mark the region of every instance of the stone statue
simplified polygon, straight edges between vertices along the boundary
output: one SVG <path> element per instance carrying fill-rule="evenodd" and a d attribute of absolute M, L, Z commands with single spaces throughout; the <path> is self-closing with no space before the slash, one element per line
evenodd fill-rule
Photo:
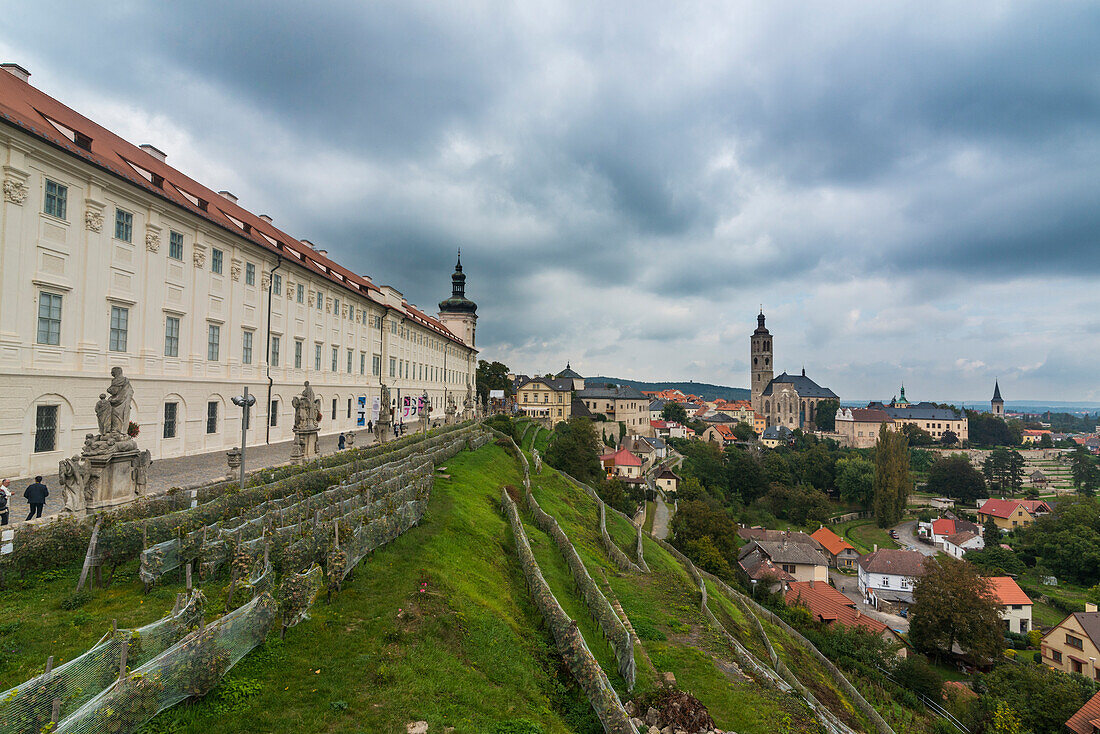
<path fill-rule="evenodd" d="M 476 405 L 474 400 L 472 388 L 470 382 L 466 381 L 466 395 L 464 403 L 464 411 L 468 412 L 474 410 Z"/>
<path fill-rule="evenodd" d="M 318 426 L 318 416 L 320 412 L 320 399 L 317 398 L 308 381 L 305 381 L 302 393 L 291 400 L 295 413 L 293 429 L 297 431 L 305 431 L 316 430 Z"/>
<path fill-rule="evenodd" d="M 81 512 L 85 511 L 87 503 L 90 499 L 88 481 L 90 472 L 87 460 L 78 455 L 70 459 L 65 459 L 59 462 L 59 482 L 62 486 L 63 512 Z"/>
<path fill-rule="evenodd" d="M 389 388 L 383 383 L 380 393 L 380 407 L 379 416 L 376 423 L 382 423 L 387 424 L 391 422 L 391 398 Z"/>
<path fill-rule="evenodd" d="M 140 495 L 145 494 L 145 489 L 147 485 L 147 471 L 152 462 L 151 455 L 149 450 L 144 450 L 138 454 L 132 466 L 132 474 L 135 487 L 135 494 Z"/>
<path fill-rule="evenodd" d="M 110 397 L 108 401 L 111 406 L 111 428 L 110 432 L 122 435 L 128 435 L 130 410 L 130 404 L 134 394 L 133 388 L 128 378 L 123 375 L 122 368 L 116 366 L 111 369 L 112 380 L 107 390 Z"/>
<path fill-rule="evenodd" d="M 423 432 L 427 432 L 430 423 L 431 407 L 431 401 L 426 391 L 424 391 L 420 399 L 419 414 L 420 412 L 420 420 Z"/>
<path fill-rule="evenodd" d="M 99 400 L 95 406 L 95 411 L 99 428 L 99 433 L 101 436 L 110 433 L 112 426 L 112 407 L 110 403 L 107 399 L 107 393 L 101 393 Z"/>
<path fill-rule="evenodd" d="M 455 423 L 455 416 L 457 412 L 457 408 L 453 394 L 448 394 L 445 407 L 445 423 L 449 425 Z"/>

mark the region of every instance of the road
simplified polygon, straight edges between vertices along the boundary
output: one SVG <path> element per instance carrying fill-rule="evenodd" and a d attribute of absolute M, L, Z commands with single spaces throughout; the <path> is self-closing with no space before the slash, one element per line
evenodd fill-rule
<path fill-rule="evenodd" d="M 909 625 L 908 619 L 880 611 L 864 602 L 863 596 L 859 591 L 857 577 L 843 574 L 834 569 L 829 571 L 834 587 L 855 603 L 856 608 L 861 612 L 888 625 L 892 629 L 908 633 Z"/>
<path fill-rule="evenodd" d="M 663 540 L 668 537 L 669 530 L 668 526 L 670 517 L 669 509 L 659 492 L 656 498 L 656 507 L 653 528 L 653 535 L 657 538 Z"/>
<path fill-rule="evenodd" d="M 932 545 L 920 542 L 916 536 L 916 530 L 917 522 L 914 520 L 900 523 L 893 529 L 897 531 L 897 543 L 906 549 L 916 551 L 926 556 L 935 556 L 939 551 Z"/>

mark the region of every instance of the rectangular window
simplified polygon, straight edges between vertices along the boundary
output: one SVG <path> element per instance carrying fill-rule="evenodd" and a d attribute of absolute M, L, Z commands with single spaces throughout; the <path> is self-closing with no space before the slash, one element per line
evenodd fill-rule
<path fill-rule="evenodd" d="M 279 401 L 274 399 L 270 402 L 269 417 L 269 423 L 271 427 L 276 427 L 278 422 L 278 415 Z"/>
<path fill-rule="evenodd" d="M 381 355 L 375 353 L 372 357 L 372 374 L 376 376 L 380 376 L 381 366 Z"/>
<path fill-rule="evenodd" d="M 321 292 L 317 292 L 316 297 L 316 308 L 322 311 L 324 302 L 324 297 Z"/>
<path fill-rule="evenodd" d="M 167 316 L 165 323 L 165 339 L 164 356 L 178 357 L 180 329 L 180 317 Z"/>
<path fill-rule="evenodd" d="M 365 376 L 365 364 L 366 352 L 360 352 L 360 374 Z"/>
<path fill-rule="evenodd" d="M 1082 639 L 1073 635 L 1066 634 L 1066 643 L 1068 646 L 1079 650 L 1083 649 L 1083 644 Z"/>
<path fill-rule="evenodd" d="M 277 336 L 271 336 L 271 342 L 270 365 L 275 367 L 279 366 L 280 361 L 281 343 L 281 337 Z"/>
<path fill-rule="evenodd" d="M 166 402 L 164 407 L 163 438 L 168 439 L 176 437 L 177 433 L 177 415 L 178 403 L 174 402 Z"/>
<path fill-rule="evenodd" d="M 333 398 L 331 402 L 331 419 L 334 420 L 336 419 L 337 409 L 337 399 Z"/>
<path fill-rule="evenodd" d="M 56 447 L 58 409 L 58 405 L 39 405 L 36 409 L 36 418 L 34 444 L 35 453 L 54 451 Z"/>
<path fill-rule="evenodd" d="M 391 321 L 391 333 L 395 335 L 398 333 L 397 325 L 395 321 Z"/>
<path fill-rule="evenodd" d="M 296 285 L 296 299 L 297 303 L 304 303 L 305 291 L 304 285 L 300 283 Z"/>
<path fill-rule="evenodd" d="M 116 239 L 127 242 L 132 242 L 133 214 L 116 208 L 115 233 L 114 235 Z"/>
<path fill-rule="evenodd" d="M 183 260 L 183 234 L 175 231 L 170 231 L 169 236 L 169 250 L 168 254 L 170 259 Z"/>
<path fill-rule="evenodd" d="M 294 355 L 294 365 L 295 369 L 301 369 L 303 356 L 303 340 L 295 340 Z"/>
<path fill-rule="evenodd" d="M 320 344 L 315 344 L 314 365 L 315 371 L 321 371 L 322 347 Z"/>
<path fill-rule="evenodd" d="M 341 314 L 340 309 L 340 298 L 333 298 L 333 313 L 339 318 Z"/>
<path fill-rule="evenodd" d="M 219 403 L 216 401 L 208 401 L 207 411 L 206 434 L 214 434 L 217 432 L 218 416 L 218 411 Z"/>
<path fill-rule="evenodd" d="M 333 346 L 331 354 L 331 372 L 338 372 L 338 347 Z"/>
<path fill-rule="evenodd" d="M 218 361 L 220 352 L 220 326 L 216 324 L 208 324 L 208 361 Z"/>
<path fill-rule="evenodd" d="M 281 274 L 276 273 L 272 273 L 271 278 L 271 286 L 273 294 L 282 294 L 282 278 Z"/>
<path fill-rule="evenodd" d="M 38 344 L 59 345 L 60 330 L 62 307 L 62 295 L 40 292 L 39 297 L 37 340 Z"/>
<path fill-rule="evenodd" d="M 110 351 L 123 352 L 127 351 L 128 321 L 128 309 L 123 307 L 115 306 L 111 306 L 109 345 Z"/>
<path fill-rule="evenodd" d="M 222 250 L 215 248 L 212 249 L 211 264 L 211 272 L 217 274 L 223 274 L 223 264 L 224 254 Z"/>
<path fill-rule="evenodd" d="M 351 418 L 352 406 L 352 399 L 348 397 L 347 404 L 347 418 Z"/>
<path fill-rule="evenodd" d="M 1052 651 L 1051 657 L 1054 662 L 1061 663 L 1063 660 L 1062 652 L 1058 651 Z"/>
<path fill-rule="evenodd" d="M 396 358 L 391 357 L 389 361 L 389 375 L 391 378 L 396 377 Z"/>
<path fill-rule="evenodd" d="M 346 372 L 350 375 L 352 371 L 353 355 L 353 349 L 347 349 L 346 354 Z"/>
<path fill-rule="evenodd" d="M 62 219 L 66 219 L 67 205 L 67 187 L 58 183 L 47 179 L 45 185 L 44 213 Z"/>
<path fill-rule="evenodd" d="M 250 263 L 246 263 L 245 270 L 245 281 L 247 286 L 254 286 L 255 282 L 256 268 L 254 264 Z"/>
<path fill-rule="evenodd" d="M 249 330 L 242 331 L 242 364 L 252 364 L 253 352 L 253 332 Z"/>

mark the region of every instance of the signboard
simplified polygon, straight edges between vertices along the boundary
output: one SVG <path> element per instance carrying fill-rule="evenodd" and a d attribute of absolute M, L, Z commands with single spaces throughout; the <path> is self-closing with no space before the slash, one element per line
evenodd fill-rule
<path fill-rule="evenodd" d="M 366 425 L 366 396 L 359 396 L 357 400 L 357 426 L 362 427 Z"/>
<path fill-rule="evenodd" d="M 416 420 L 419 414 L 418 410 L 419 398 L 409 397 L 407 396 L 402 398 L 401 414 L 401 422 Z"/>
<path fill-rule="evenodd" d="M 505 396 L 503 390 L 489 390 L 489 399 L 498 399 L 503 400 Z"/>

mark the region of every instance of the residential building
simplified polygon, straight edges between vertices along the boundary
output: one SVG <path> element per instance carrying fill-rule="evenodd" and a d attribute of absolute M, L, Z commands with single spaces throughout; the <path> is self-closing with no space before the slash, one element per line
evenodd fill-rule
<path fill-rule="evenodd" d="M 639 479 L 643 474 L 643 461 L 624 447 L 601 456 L 600 461 L 602 467 L 608 477 Z"/>
<path fill-rule="evenodd" d="M 761 436 L 768 426 L 765 418 L 760 412 L 755 412 L 753 418 L 752 427 L 757 436 Z"/>
<path fill-rule="evenodd" d="M 1100 734 L 1100 691 L 1089 699 L 1064 725 L 1074 734 Z"/>
<path fill-rule="evenodd" d="M 660 399 L 651 399 L 649 409 L 651 421 L 658 421 L 663 420 L 663 411 L 668 402 Z"/>
<path fill-rule="evenodd" d="M 843 568 L 854 569 L 860 554 L 846 541 L 822 525 L 818 530 L 809 536 L 816 541 L 829 559 L 831 567 L 839 569 Z"/>
<path fill-rule="evenodd" d="M 827 584 L 829 563 L 826 557 L 818 548 L 816 542 L 812 544 L 785 541 L 752 540 L 740 550 L 738 558 L 740 566 L 752 577 L 751 569 L 777 567 L 794 581 L 813 581 Z M 765 564 L 765 558 L 769 563 Z"/>
<path fill-rule="evenodd" d="M 739 400 L 735 401 L 718 401 L 714 407 L 716 411 L 725 414 L 736 422 L 743 422 L 751 426 L 753 422 L 754 411 L 751 401 L 745 400 Z"/>
<path fill-rule="evenodd" d="M 78 453 L 87 433 L 99 432 L 93 408 L 114 367 L 121 367 L 135 390 L 130 417 L 141 430 L 139 444 L 156 459 L 232 448 L 241 443 L 241 412 L 229 401 L 247 386 L 257 400 L 245 438 L 249 446 L 292 439 L 293 399 L 307 379 L 322 402 L 321 433 L 332 434 L 367 425 L 385 382 L 394 411 L 399 422 L 407 418 L 404 401 L 428 394 L 435 417 L 443 414 L 448 394 L 457 395 L 459 406 L 476 377 L 476 306 L 465 297 L 465 276 L 459 262 L 452 277 L 452 298 L 442 302 L 436 317 L 408 302 L 396 288 L 378 284 L 328 258 L 327 252 L 276 227 L 272 217 L 246 211 L 232 193 L 210 189 L 165 163 L 168 155 L 151 145 L 135 146 L 33 87 L 23 69 L 9 64 L 0 69 L 0 158 L 3 162 L 3 196 L 0 207 L 0 368 L 8 404 L 0 419 L 0 476 L 55 473 L 59 461 Z"/>
<path fill-rule="evenodd" d="M 1022 431 L 1021 440 L 1021 444 L 1036 444 L 1040 442 L 1044 436 L 1052 436 L 1053 431 L 1045 429 L 1026 429 Z"/>
<path fill-rule="evenodd" d="M 785 426 L 780 425 L 778 426 L 774 425 L 767 428 L 760 436 L 760 441 L 766 448 L 776 448 L 782 445 L 788 445 L 792 439 L 792 431 Z"/>
<path fill-rule="evenodd" d="M 573 397 L 573 380 L 569 378 L 547 378 L 537 377 L 528 379 L 518 386 L 516 393 L 516 406 L 521 413 L 534 417 L 549 419 L 554 423 L 570 420 Z"/>
<path fill-rule="evenodd" d="M 877 608 L 883 603 L 896 603 L 907 604 L 912 603 L 912 589 L 914 581 L 925 573 L 923 567 L 925 556 L 917 552 L 898 549 L 877 549 L 873 552 L 862 556 L 857 561 L 858 587 L 861 593 Z"/>
<path fill-rule="evenodd" d="M 942 548 L 944 552 L 955 558 L 960 559 L 970 550 L 980 550 L 984 548 L 984 540 L 978 533 L 971 531 L 963 531 L 944 537 L 942 544 Z"/>
<path fill-rule="evenodd" d="M 665 467 L 656 475 L 656 484 L 659 490 L 663 491 L 668 496 L 674 496 L 678 490 L 678 488 L 681 478 L 669 468 Z"/>
<path fill-rule="evenodd" d="M 733 444 L 738 440 L 734 434 L 733 429 L 733 424 L 728 424 L 724 423 L 711 425 L 700 435 L 700 438 L 719 447 L 725 447 Z"/>
<path fill-rule="evenodd" d="M 1007 576 L 988 577 L 993 597 L 999 606 L 1001 618 L 1005 624 L 1006 630 L 1015 633 L 1026 634 L 1032 627 L 1032 612 L 1033 602 L 1019 586 L 1015 580 Z"/>
<path fill-rule="evenodd" d="M 751 406 L 754 412 L 763 415 L 767 427 L 781 425 L 791 429 L 816 430 L 817 405 L 823 400 L 835 400 L 839 397 L 830 389 L 820 386 L 807 376 L 804 367 L 800 376 L 784 373 L 773 379 L 773 351 L 772 336 L 765 326 L 765 317 L 762 311 L 758 316 L 758 326 L 750 338 L 750 380 Z"/>
<path fill-rule="evenodd" d="M 649 406 L 651 401 L 636 388 L 628 386 L 606 385 L 599 386 L 587 385 L 582 389 L 577 390 L 576 395 L 592 413 L 605 415 L 608 421 L 617 423 L 624 427 L 626 433 L 644 435 L 650 431 L 649 422 Z"/>
<path fill-rule="evenodd" d="M 837 625 L 847 628 L 859 628 L 880 636 L 888 642 L 899 645 L 898 657 L 906 657 L 907 647 L 899 635 L 884 623 L 859 611 L 855 603 L 829 584 L 815 581 L 790 581 L 785 595 L 787 606 L 801 606 L 807 609 L 815 620 L 827 626 Z"/>
<path fill-rule="evenodd" d="M 650 420 L 650 426 L 656 436 L 663 438 L 687 438 L 694 433 L 681 424 L 674 421 L 654 420 Z"/>
<path fill-rule="evenodd" d="M 748 527 L 740 526 L 737 531 L 738 537 L 747 542 L 753 541 L 788 542 L 807 544 L 820 550 L 820 545 L 811 535 L 800 532 L 769 529 L 761 527 Z"/>
<path fill-rule="evenodd" d="M 1086 603 L 1086 611 L 1071 613 L 1044 636 L 1040 643 L 1042 659 L 1048 666 L 1070 673 L 1077 673 L 1095 680 L 1100 680 L 1100 672 L 1097 667 L 1100 656 L 1100 616 L 1096 604 Z"/>
<path fill-rule="evenodd" d="M 888 413 L 883 410 L 864 408 L 841 408 L 837 410 L 835 421 L 835 430 L 839 435 L 839 443 L 843 446 L 854 448 L 872 448 L 876 443 L 881 427 L 885 424 L 888 430 L 896 430 L 895 423 Z"/>
<path fill-rule="evenodd" d="M 949 536 L 968 531 L 976 535 L 980 534 L 980 526 L 974 523 L 954 518 L 938 518 L 927 524 L 920 523 L 920 530 L 924 532 L 935 546 L 942 547 L 944 540 Z"/>
<path fill-rule="evenodd" d="M 978 521 L 983 524 L 990 518 L 1003 530 L 1010 530 L 1031 524 L 1035 519 L 1037 513 L 1045 511 L 1049 512 L 1049 507 L 1045 502 L 1037 501 L 1018 500 L 988 499 L 977 510 Z"/>

